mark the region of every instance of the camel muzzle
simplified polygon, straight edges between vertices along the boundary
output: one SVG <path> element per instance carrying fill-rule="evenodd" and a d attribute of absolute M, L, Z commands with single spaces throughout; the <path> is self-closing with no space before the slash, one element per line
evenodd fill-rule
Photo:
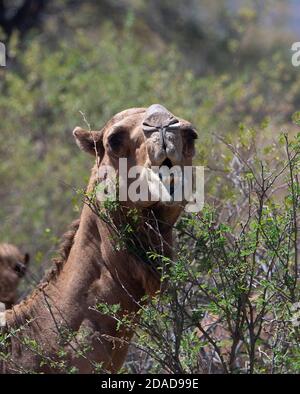
<path fill-rule="evenodd" d="M 146 116 L 143 122 L 143 130 L 147 138 L 152 132 L 159 132 L 161 145 L 165 150 L 167 146 L 167 142 L 166 133 L 178 130 L 180 127 L 180 123 L 177 118 L 174 117 L 166 108 L 159 104 L 153 104 L 148 108 L 146 112 Z"/>
<path fill-rule="evenodd" d="M 180 132 L 181 124 L 179 120 L 163 106 L 158 104 L 153 104 L 147 110 L 142 125 L 142 129 L 145 136 L 151 146 L 153 147 L 149 149 L 155 152 L 151 159 L 156 165 L 168 158 L 173 161 L 179 162 L 181 154 L 180 139 L 181 139 Z"/>

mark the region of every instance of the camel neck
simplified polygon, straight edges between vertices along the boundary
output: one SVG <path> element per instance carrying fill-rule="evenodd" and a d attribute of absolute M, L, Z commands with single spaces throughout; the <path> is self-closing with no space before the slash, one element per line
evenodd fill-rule
<path fill-rule="evenodd" d="M 78 329 L 84 317 L 86 302 L 86 295 L 91 285 L 99 276 L 101 260 L 100 247 L 100 236 L 98 231 L 96 215 L 91 211 L 89 207 L 84 206 L 81 215 L 79 227 L 74 237 L 73 244 L 66 260 L 56 275 L 52 275 L 49 280 L 40 284 L 28 298 L 8 311 L 6 314 L 8 324 L 13 326 L 29 320 L 33 321 L 41 319 L 46 320 L 49 325 L 56 326 L 60 324 L 65 324 L 72 329 Z"/>
<path fill-rule="evenodd" d="M 114 281 L 114 287 L 119 283 L 126 283 L 127 290 L 137 299 L 147 294 L 150 295 L 156 292 L 160 287 L 161 272 L 158 268 L 162 262 L 161 256 L 172 258 L 172 226 L 163 224 L 163 231 L 161 231 L 161 224 L 158 220 L 154 212 L 149 209 L 137 210 L 129 209 L 125 207 L 119 207 L 118 211 L 109 214 L 105 213 L 105 218 L 99 222 L 99 232 L 103 241 L 101 252 L 104 264 Z M 157 255 L 157 259 L 152 257 Z"/>

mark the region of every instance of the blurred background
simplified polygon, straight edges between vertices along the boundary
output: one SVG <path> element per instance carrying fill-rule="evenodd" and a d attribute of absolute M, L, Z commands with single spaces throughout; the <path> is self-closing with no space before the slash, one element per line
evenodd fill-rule
<path fill-rule="evenodd" d="M 289 129 L 292 134 L 296 127 L 291 117 L 300 108 L 300 69 L 291 65 L 291 47 L 293 42 L 300 41 L 300 2 L 295 0 L 185 0 L 102 0 L 94 1 L 0 0 L 0 41 L 6 44 L 7 67 L 0 67 L 0 240 L 14 243 L 32 254 L 32 274 L 38 278 L 49 265 L 49 260 L 55 251 L 59 237 L 79 214 L 81 202 L 76 190 L 85 187 L 93 160 L 79 151 L 73 140 L 72 131 L 76 125 L 86 127 L 81 111 L 93 129 L 99 129 L 113 114 L 130 107 L 148 106 L 159 101 L 175 114 L 193 122 L 199 133 L 197 162 L 206 166 L 206 200 L 217 199 L 221 205 L 232 196 L 232 186 L 229 180 L 233 158 L 217 142 L 216 135 L 224 136 L 229 141 L 244 143 L 247 148 L 249 134 L 261 148 L 268 145 L 268 153 L 276 157 L 275 139 L 283 129 Z"/>

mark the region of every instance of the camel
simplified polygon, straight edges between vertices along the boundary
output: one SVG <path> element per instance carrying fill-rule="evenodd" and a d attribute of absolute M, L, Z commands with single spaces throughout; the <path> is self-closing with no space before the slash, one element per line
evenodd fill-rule
<path fill-rule="evenodd" d="M 190 166 L 195 152 L 195 141 L 197 134 L 191 123 L 175 116 L 158 103 L 147 108 L 134 108 L 123 111 L 114 116 L 100 131 L 91 131 L 76 127 L 73 133 L 77 144 L 84 151 L 96 156 L 95 162 L 86 192 L 87 198 L 83 206 L 79 220 L 73 223 L 71 229 L 64 237 L 60 250 L 60 255 L 55 261 L 54 268 L 50 271 L 27 299 L 6 312 L 2 318 L 5 322 L 4 331 L 12 333 L 7 344 L 9 357 L 2 362 L 2 372 L 26 372 L 31 371 L 49 373 L 55 373 L 66 369 L 66 365 L 70 366 L 80 373 L 90 373 L 98 368 L 107 372 L 117 372 L 124 363 L 132 331 L 118 326 L 116 320 L 110 316 L 100 313 L 93 307 L 98 303 L 119 304 L 119 315 L 136 314 L 140 307 L 139 301 L 146 295 L 154 295 L 160 288 L 160 272 L 154 262 L 147 257 L 147 251 L 151 250 L 168 257 L 172 257 L 172 228 L 183 209 L 185 202 L 139 201 L 122 201 L 109 214 L 112 218 L 113 226 L 99 213 L 105 204 L 93 197 L 95 189 L 108 177 L 105 169 L 110 166 L 118 171 L 119 158 L 128 158 L 128 171 L 137 164 L 147 169 L 151 165 L 171 167 L 171 165 Z M 127 244 L 120 248 L 117 242 L 115 229 L 122 229 L 131 219 L 128 213 L 135 209 L 134 233 L 134 243 L 139 247 L 135 250 Z M 61 364 L 62 352 L 67 363 Z M 133 180 L 128 180 L 129 187 Z"/>
<path fill-rule="evenodd" d="M 25 274 L 28 266 L 29 260 L 29 253 L 23 254 L 15 245 L 4 243 L 0 245 L 0 303 L 5 304 L 5 309 L 10 309 L 17 299 L 17 290 L 20 280 Z"/>

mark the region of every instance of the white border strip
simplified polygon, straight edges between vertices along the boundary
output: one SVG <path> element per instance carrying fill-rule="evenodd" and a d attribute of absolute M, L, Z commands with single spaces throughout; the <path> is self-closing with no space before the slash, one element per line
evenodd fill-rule
<path fill-rule="evenodd" d="M 0 327 L 5 327 L 6 325 L 6 314 L 5 309 L 6 311 L 5 304 L 0 302 Z"/>

